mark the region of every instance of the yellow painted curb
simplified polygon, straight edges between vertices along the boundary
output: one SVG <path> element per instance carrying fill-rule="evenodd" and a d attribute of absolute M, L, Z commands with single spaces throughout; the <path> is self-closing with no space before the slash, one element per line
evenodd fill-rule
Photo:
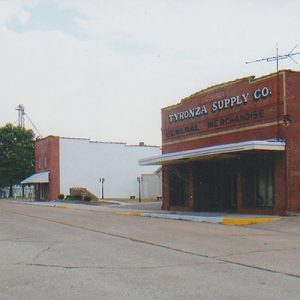
<path fill-rule="evenodd" d="M 141 212 L 135 211 L 126 211 L 124 212 L 117 212 L 117 214 L 122 215 L 139 216 L 141 215 Z"/>
<path fill-rule="evenodd" d="M 267 222 L 278 221 L 282 219 L 279 217 L 257 217 L 255 218 L 224 218 L 223 220 L 223 224 L 228 225 L 246 225 L 259 223 L 263 223 Z"/>
<path fill-rule="evenodd" d="M 61 208 L 70 208 L 70 206 L 63 205 L 59 205 L 56 207 Z"/>

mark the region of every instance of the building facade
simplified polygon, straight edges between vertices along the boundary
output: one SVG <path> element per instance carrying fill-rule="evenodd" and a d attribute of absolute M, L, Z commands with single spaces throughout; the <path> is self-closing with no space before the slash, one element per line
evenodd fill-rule
<path fill-rule="evenodd" d="M 206 211 L 233 211 L 241 213 L 286 214 L 291 212 L 300 211 L 300 140 L 299 136 L 300 128 L 300 72 L 284 70 L 279 72 L 258 78 L 252 76 L 213 86 L 192 95 L 184 99 L 179 103 L 162 109 L 162 155 L 139 160 L 141 165 L 161 164 L 163 181 L 163 209 L 172 209 Z"/>
<path fill-rule="evenodd" d="M 153 173 L 159 168 L 156 166 L 139 166 L 138 161 L 139 159 L 148 155 L 157 155 L 161 153 L 160 147 L 156 146 L 147 146 L 143 144 L 133 146 L 122 143 L 95 142 L 88 139 L 74 138 L 69 138 L 54 136 L 50 136 L 36 141 L 35 149 L 36 169 L 36 173 L 22 182 L 22 184 L 35 184 L 35 195 L 36 199 L 46 200 L 57 199 L 59 194 L 69 195 L 71 188 L 84 188 L 97 197 L 112 198 L 123 198 L 138 197 L 139 192 L 137 178 L 144 174 Z M 155 197 L 156 191 L 149 190 L 149 194 L 143 193 L 144 198 L 150 197 Z"/>

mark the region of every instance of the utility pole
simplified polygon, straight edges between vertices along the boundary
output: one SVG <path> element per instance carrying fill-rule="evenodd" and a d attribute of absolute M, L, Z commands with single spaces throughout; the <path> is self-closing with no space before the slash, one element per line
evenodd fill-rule
<path fill-rule="evenodd" d="M 143 180 L 142 176 L 138 176 L 140 177 L 137 177 L 137 180 L 139 188 L 139 202 L 141 202 L 141 184 Z"/>
<path fill-rule="evenodd" d="M 102 199 L 104 199 L 104 186 L 105 178 L 100 178 L 99 180 L 101 184 L 102 190 Z"/>

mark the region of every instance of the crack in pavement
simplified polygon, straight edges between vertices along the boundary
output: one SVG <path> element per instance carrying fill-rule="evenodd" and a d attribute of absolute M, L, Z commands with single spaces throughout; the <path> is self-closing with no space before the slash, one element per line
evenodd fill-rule
<path fill-rule="evenodd" d="M 256 266 L 243 263 L 236 262 L 228 260 L 222 259 L 216 259 L 219 261 L 232 264 L 234 265 L 243 266 L 241 267 L 246 267 L 262 271 L 264 271 L 272 273 L 284 275 L 300 279 L 300 275 L 295 274 L 291 273 L 283 272 L 270 269 Z"/>
<path fill-rule="evenodd" d="M 23 238 L 13 238 L 9 239 L 0 239 L 0 242 L 7 242 L 24 243 L 47 243 L 51 241 L 47 240 L 39 240 L 39 241 L 31 239 Z M 60 243 L 63 241 L 57 241 L 54 243 Z M 52 240 L 51 242 L 53 242 Z"/>
<path fill-rule="evenodd" d="M 186 266 L 187 267 L 192 265 L 190 264 L 174 264 L 170 265 L 154 266 L 135 266 L 137 267 L 131 266 L 126 267 L 118 266 L 75 266 L 57 265 L 53 264 L 33 263 L 23 263 L 22 265 L 26 266 L 43 267 L 56 268 L 60 268 L 68 270 L 77 269 L 101 269 L 122 270 L 145 270 L 150 269 L 148 270 L 155 269 L 172 268 L 182 266 Z M 225 262 L 217 261 L 213 261 L 215 262 L 207 262 L 192 264 L 193 266 L 198 265 L 222 264 L 225 264 Z"/>
<path fill-rule="evenodd" d="M 32 261 L 36 261 L 37 259 L 45 253 L 47 252 L 52 248 L 58 244 L 58 242 L 54 242 L 56 243 L 53 243 L 46 248 L 39 252 L 32 260 Z"/>
<path fill-rule="evenodd" d="M 40 217 L 11 211 L 7 211 L 14 214 L 15 214 L 33 218 L 49 222 L 83 230 L 86 231 L 102 234 L 107 236 L 112 237 L 118 238 L 133 242 L 151 246 L 165 249 L 173 251 L 180 253 L 194 256 L 209 259 L 214 259 L 217 261 L 229 264 L 261 271 L 284 275 L 295 278 L 300 279 L 300 275 L 291 273 L 283 272 L 266 268 L 256 266 L 242 263 L 235 262 L 233 261 L 198 253 L 184 250 L 168 246 L 156 243 L 138 239 L 133 238 L 119 234 L 98 230 L 65 222 Z"/>
<path fill-rule="evenodd" d="M 274 232 L 283 234 L 292 233 L 287 230 L 280 229 L 268 228 L 262 226 L 262 224 L 253 224 L 249 226 L 246 227 L 250 230 L 256 231 L 254 230 L 266 231 L 267 233 L 272 232 Z M 299 235 L 300 237 L 300 232 L 292 232 L 294 236 L 295 234 L 297 237 L 297 239 Z M 281 220 L 281 221 L 284 225 L 284 222 L 290 222 L 288 221 Z M 269 222 L 268 224 L 270 224 Z"/>
<path fill-rule="evenodd" d="M 220 259 L 222 258 L 234 256 L 240 256 L 252 254 L 261 253 L 278 252 L 291 251 L 295 250 L 299 250 L 300 248 L 300 247 L 292 247 L 294 248 L 277 249 L 259 250 L 246 252 L 242 252 L 230 253 L 226 255 L 211 256 L 210 258 Z"/>

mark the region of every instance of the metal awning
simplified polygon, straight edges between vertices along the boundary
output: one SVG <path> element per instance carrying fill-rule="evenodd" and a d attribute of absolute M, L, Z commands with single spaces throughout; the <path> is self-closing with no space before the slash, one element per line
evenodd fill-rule
<path fill-rule="evenodd" d="M 22 181 L 21 184 L 30 184 L 45 183 L 49 183 L 49 172 L 39 172 L 41 173 L 36 173 Z"/>
<path fill-rule="evenodd" d="M 167 153 L 158 156 L 154 156 L 146 158 L 139 160 L 139 165 L 159 165 L 172 163 L 179 162 L 182 160 L 207 158 L 212 157 L 212 158 L 227 154 L 232 154 L 241 152 L 257 150 L 274 151 L 285 151 L 285 142 L 276 140 L 252 140 L 243 142 L 228 144 L 213 146 L 184 151 Z"/>

